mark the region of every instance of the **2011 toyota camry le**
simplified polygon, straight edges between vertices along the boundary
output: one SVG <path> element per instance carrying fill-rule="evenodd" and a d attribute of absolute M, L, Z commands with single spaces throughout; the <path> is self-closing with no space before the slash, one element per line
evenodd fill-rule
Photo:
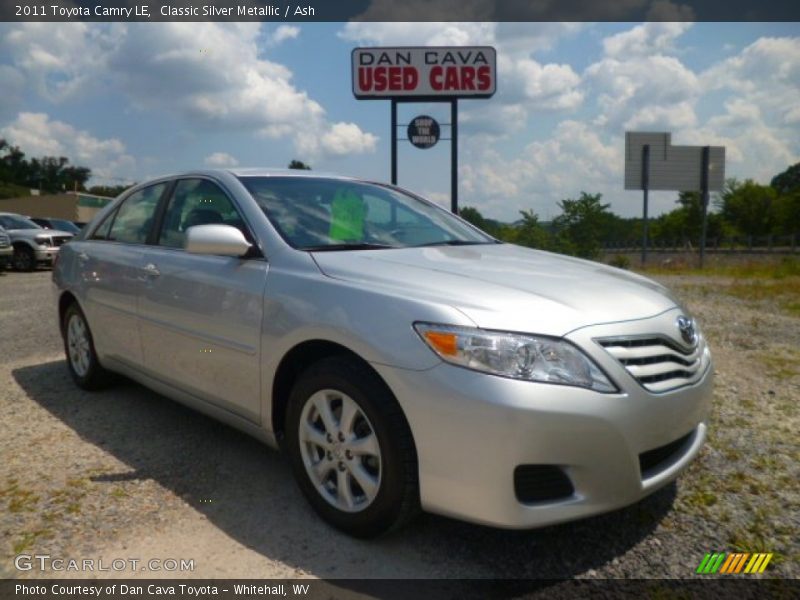
<path fill-rule="evenodd" d="M 79 387 L 96 390 L 117 372 L 285 450 L 302 493 L 325 521 L 357 537 L 375 536 L 407 522 L 419 509 L 497 527 L 530 528 L 584 517 L 629 505 L 676 478 L 698 453 L 705 439 L 713 373 L 708 345 L 693 319 L 667 289 L 649 279 L 605 265 L 499 242 L 436 205 L 395 186 L 304 171 L 201 170 L 158 179 L 129 189 L 61 249 L 53 275 L 68 369 Z"/>

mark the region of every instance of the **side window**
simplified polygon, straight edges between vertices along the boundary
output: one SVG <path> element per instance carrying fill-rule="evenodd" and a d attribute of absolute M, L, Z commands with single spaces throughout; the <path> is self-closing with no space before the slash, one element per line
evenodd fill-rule
<path fill-rule="evenodd" d="M 187 229 L 192 226 L 208 224 L 227 224 L 238 228 L 248 237 L 244 222 L 233 204 L 220 187 L 210 181 L 202 179 L 185 179 L 178 181 L 166 210 L 158 243 L 162 246 L 177 248 L 183 248 Z"/>
<path fill-rule="evenodd" d="M 92 233 L 91 239 L 96 240 L 107 240 L 110 232 L 111 226 L 118 211 L 114 210 L 106 216 L 106 217 L 99 227 Z"/>
<path fill-rule="evenodd" d="M 108 239 L 114 241 L 142 244 L 146 241 L 154 220 L 155 212 L 158 202 L 166 187 L 166 182 L 144 188 L 134 193 L 125 200 L 118 210 L 109 234 Z"/>

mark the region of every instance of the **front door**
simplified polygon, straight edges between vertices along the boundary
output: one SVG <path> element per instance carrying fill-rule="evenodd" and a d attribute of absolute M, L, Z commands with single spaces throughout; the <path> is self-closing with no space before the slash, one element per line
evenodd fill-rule
<path fill-rule="evenodd" d="M 177 182 L 164 214 L 162 227 L 156 244 L 148 249 L 145 258 L 146 281 L 142 287 L 139 305 L 140 327 L 145 366 L 152 375 L 201 398 L 256 422 L 260 421 L 260 352 L 263 300 L 268 264 L 263 258 L 242 258 L 189 254 L 183 248 L 187 228 L 194 225 L 221 223 L 246 228 L 233 202 L 217 184 L 205 179 L 185 179 Z"/>

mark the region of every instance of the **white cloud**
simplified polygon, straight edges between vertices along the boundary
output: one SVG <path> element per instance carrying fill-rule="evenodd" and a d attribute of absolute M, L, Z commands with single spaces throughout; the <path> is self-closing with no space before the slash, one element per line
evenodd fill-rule
<path fill-rule="evenodd" d="M 287 40 L 297 38 L 300 33 L 300 27 L 289 25 L 279 25 L 268 37 L 268 45 L 272 46 L 276 46 Z"/>
<path fill-rule="evenodd" d="M 47 114 L 23 112 L 11 123 L 0 130 L 0 134 L 12 144 L 20 147 L 29 157 L 50 156 L 66 156 L 73 165 L 90 167 L 94 178 L 102 179 L 130 176 L 136 161 L 127 153 L 125 145 L 116 138 L 99 139 L 86 132 L 61 121 L 51 120 Z"/>
<path fill-rule="evenodd" d="M 603 40 L 604 50 L 607 56 L 622 59 L 628 59 L 632 57 L 675 52 L 675 41 L 693 25 L 691 23 L 681 22 L 648 22 L 637 26 L 629 30 L 611 36 Z"/>
<path fill-rule="evenodd" d="M 13 68 L 23 73 L 40 95 L 54 102 L 76 97 L 80 93 L 120 93 L 133 108 L 140 111 L 172 112 L 184 118 L 195 128 L 248 130 L 274 139 L 289 138 L 297 149 L 309 146 L 309 139 L 318 138 L 312 146 L 323 154 L 329 147 L 338 148 L 337 144 L 323 143 L 322 137 L 339 124 L 328 119 L 322 105 L 293 83 L 291 70 L 263 56 L 258 45 L 262 28 L 260 23 L 206 23 L 143 23 L 85 24 L 26 23 L 6 28 L 0 48 L 11 57 Z M 373 143 L 371 134 L 349 127 L 348 131 L 349 147 L 369 149 Z M 267 38 L 275 43 L 297 37 L 299 28 L 281 24 Z"/>
<path fill-rule="evenodd" d="M 105 26 L 100 27 L 82 23 L 61 24 L 28 22 L 16 24 L 4 24 L 0 30 L 0 54 L 8 57 L 9 63 L 25 75 L 29 85 L 50 102 L 61 102 L 96 85 L 95 75 L 105 62 L 105 50 L 110 46 L 109 28 Z"/>
<path fill-rule="evenodd" d="M 234 167 L 240 163 L 236 158 L 229 154 L 224 152 L 214 152 L 204 159 L 205 164 L 212 167 Z"/>
<path fill-rule="evenodd" d="M 740 53 L 717 64 L 702 73 L 701 80 L 706 90 L 728 90 L 737 94 L 743 99 L 757 106 L 762 110 L 765 120 L 774 124 L 791 124 L 796 122 L 797 105 L 800 94 L 800 37 L 762 37 L 746 47 Z"/>
<path fill-rule="evenodd" d="M 360 128 L 354 123 L 336 123 L 322 136 L 321 145 L 324 151 L 329 154 L 341 156 L 347 154 L 374 152 L 378 138 L 371 134 L 362 132 Z"/>
<path fill-rule="evenodd" d="M 0 88 L 2 96 L 2 103 L 0 103 L 0 119 L 4 119 L 14 114 L 18 108 L 22 105 L 22 98 L 25 85 L 25 80 L 22 74 L 16 69 L 7 65 L 0 65 Z"/>
<path fill-rule="evenodd" d="M 652 55 L 623 60 L 605 58 L 587 68 L 585 78 L 591 90 L 595 93 L 600 112 L 598 122 L 614 132 L 629 124 L 639 123 L 668 128 L 683 126 L 694 122 L 694 103 L 702 91 L 697 76 L 674 57 L 659 55 Z"/>

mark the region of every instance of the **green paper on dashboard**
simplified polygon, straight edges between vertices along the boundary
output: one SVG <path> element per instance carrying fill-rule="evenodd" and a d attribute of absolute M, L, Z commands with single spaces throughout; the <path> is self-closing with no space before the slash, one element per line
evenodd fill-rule
<path fill-rule="evenodd" d="M 339 241 L 361 241 L 363 238 L 366 209 L 364 203 L 359 196 L 352 192 L 339 190 L 335 195 L 331 205 L 331 221 L 329 234 L 330 238 Z"/>

